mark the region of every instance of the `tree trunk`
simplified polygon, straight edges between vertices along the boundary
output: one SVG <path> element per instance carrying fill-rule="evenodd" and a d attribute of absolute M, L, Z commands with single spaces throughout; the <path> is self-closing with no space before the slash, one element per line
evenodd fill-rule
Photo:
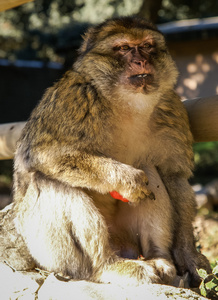
<path fill-rule="evenodd" d="M 151 23 L 156 23 L 158 18 L 158 12 L 162 5 L 162 0 L 144 0 L 138 14 L 139 16 L 143 17 L 149 21 L 153 22 Z"/>

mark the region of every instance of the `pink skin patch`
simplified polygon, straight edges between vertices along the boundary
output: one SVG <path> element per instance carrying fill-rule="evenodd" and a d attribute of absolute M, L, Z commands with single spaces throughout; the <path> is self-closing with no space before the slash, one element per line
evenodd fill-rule
<path fill-rule="evenodd" d="M 125 198 L 122 197 L 118 192 L 114 191 L 110 192 L 109 192 L 111 196 L 115 199 L 120 200 L 124 202 L 129 202 L 129 200 Z"/>

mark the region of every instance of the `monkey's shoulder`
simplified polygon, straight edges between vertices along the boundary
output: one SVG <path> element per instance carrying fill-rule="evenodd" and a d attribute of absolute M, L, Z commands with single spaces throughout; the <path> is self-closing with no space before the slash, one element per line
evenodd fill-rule
<path fill-rule="evenodd" d="M 154 130 L 159 130 L 167 128 L 168 130 L 171 129 L 175 131 L 182 132 L 187 135 L 187 133 L 190 133 L 189 122 L 188 116 L 184 106 L 179 96 L 172 90 L 173 91 L 169 91 L 166 95 L 162 95 L 158 104 L 155 108 L 152 117 L 152 121 L 153 119 L 152 125 Z"/>
<path fill-rule="evenodd" d="M 151 125 L 152 131 L 156 137 L 156 142 L 158 139 L 157 147 L 161 150 L 162 154 L 165 153 L 165 155 L 158 156 L 163 158 L 159 166 L 164 169 L 163 173 L 165 172 L 169 172 L 169 169 L 176 173 L 185 172 L 187 175 L 187 177 L 191 176 L 191 171 L 193 168 L 193 152 L 192 148 L 193 138 L 191 133 L 190 128 L 187 112 L 179 96 L 173 91 L 172 91 L 166 95 L 162 95 L 161 100 L 155 108 L 152 117 Z M 158 148 L 156 151 L 158 152 Z"/>
<path fill-rule="evenodd" d="M 101 138 L 102 133 L 107 125 L 108 114 L 110 110 L 104 102 L 104 100 L 95 87 L 91 82 L 81 77 L 78 73 L 71 70 L 66 73 L 60 80 L 46 91 L 42 99 L 33 111 L 23 132 L 22 138 L 22 143 L 26 142 L 32 145 L 49 144 L 55 140 L 61 142 L 80 143 L 82 140 L 85 144 L 91 140 L 96 141 Z"/>
<path fill-rule="evenodd" d="M 96 113 L 100 114 L 104 109 L 106 103 L 105 102 L 98 88 L 94 84 L 92 80 L 83 74 L 81 74 L 73 70 L 69 70 L 71 71 L 66 72 L 64 76 L 51 88 L 46 92 L 41 102 L 41 107 L 46 108 L 57 111 L 57 107 L 64 113 L 64 117 L 69 114 L 75 118 L 80 114 L 82 119 L 89 114 L 94 115 L 96 118 Z"/>

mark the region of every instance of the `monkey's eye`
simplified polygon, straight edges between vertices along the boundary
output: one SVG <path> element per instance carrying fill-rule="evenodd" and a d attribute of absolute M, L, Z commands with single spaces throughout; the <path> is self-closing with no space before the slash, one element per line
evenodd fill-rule
<path fill-rule="evenodd" d="M 126 51 L 130 50 L 130 47 L 127 45 L 122 45 L 124 46 L 120 46 L 120 50 L 122 51 Z"/>
<path fill-rule="evenodd" d="M 143 46 L 143 48 L 147 49 L 151 49 L 152 47 L 153 46 L 149 43 L 145 43 Z"/>

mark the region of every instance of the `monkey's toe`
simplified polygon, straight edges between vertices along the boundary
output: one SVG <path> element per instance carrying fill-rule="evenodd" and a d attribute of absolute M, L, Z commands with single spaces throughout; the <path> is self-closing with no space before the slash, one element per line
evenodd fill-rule
<path fill-rule="evenodd" d="M 155 275 L 156 274 L 159 278 L 160 280 L 161 281 L 156 283 L 171 284 L 172 284 L 176 276 L 176 269 L 172 262 L 162 258 L 158 258 L 156 259 L 152 259 L 146 262 L 153 267 Z"/>

